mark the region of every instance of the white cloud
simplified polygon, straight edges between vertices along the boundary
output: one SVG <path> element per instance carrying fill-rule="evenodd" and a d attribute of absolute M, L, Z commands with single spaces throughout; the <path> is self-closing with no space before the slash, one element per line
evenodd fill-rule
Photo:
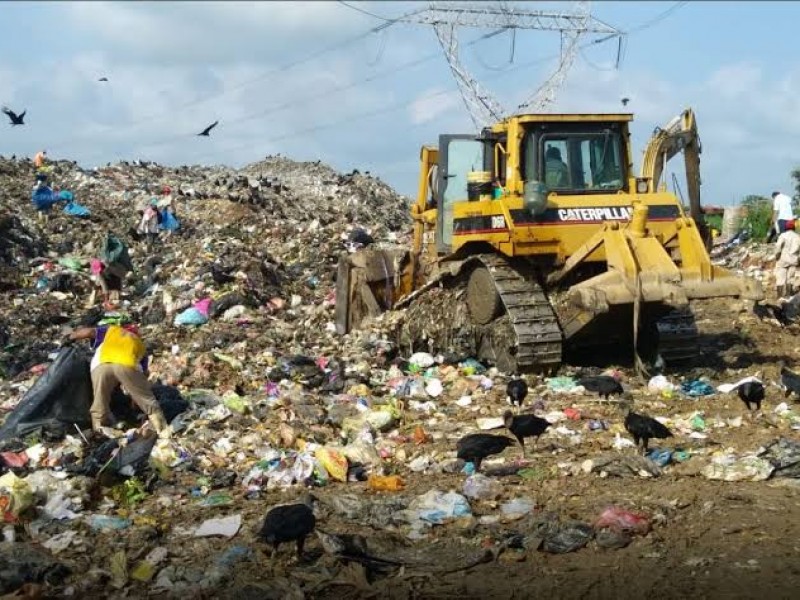
<path fill-rule="evenodd" d="M 71 2 L 66 5 L 68 17 L 76 28 L 102 39 L 108 48 L 131 51 L 138 60 L 156 60 L 167 64 L 203 61 L 216 63 L 242 60 L 242 56 L 274 58 L 283 46 L 302 47 L 303 42 L 313 42 L 314 46 L 347 38 L 354 33 L 366 29 L 361 21 L 356 21 L 338 2 L 314 2 L 145 2 Z"/>

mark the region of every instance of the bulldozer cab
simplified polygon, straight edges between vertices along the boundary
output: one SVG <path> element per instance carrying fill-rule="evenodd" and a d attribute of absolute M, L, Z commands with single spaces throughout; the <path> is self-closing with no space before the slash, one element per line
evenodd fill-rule
<path fill-rule="evenodd" d="M 486 142 L 475 135 L 465 134 L 455 134 L 439 136 L 439 164 L 437 185 L 433 192 L 438 209 L 436 227 L 436 246 L 438 254 L 446 254 L 451 251 L 454 221 L 454 204 L 468 199 L 468 173 L 484 170 Z"/>
<path fill-rule="evenodd" d="M 630 193 L 631 168 L 627 121 L 531 121 L 516 119 L 493 129 L 485 129 L 479 136 L 468 134 L 440 135 L 435 177 L 427 179 L 419 193 L 423 196 L 430 195 L 434 202 L 425 203 L 424 208 L 436 207 L 435 247 L 438 255 L 449 255 L 459 248 L 463 239 L 454 240 L 454 232 L 465 230 L 466 220 L 457 218 L 457 213 L 470 215 L 474 222 L 480 221 L 483 226 L 468 229 L 472 234 L 491 233 L 500 229 L 507 229 L 514 216 L 527 187 L 540 195 L 539 205 L 547 204 L 549 195 L 566 196 Z M 491 195 L 494 180 L 504 189 L 498 200 L 508 204 L 511 219 L 506 220 L 497 210 L 486 211 L 485 205 L 477 204 Z M 547 221 L 527 220 L 530 225 L 545 225 Z M 422 164 L 423 173 L 432 170 L 433 164 Z M 580 201 L 576 204 L 570 208 L 578 208 L 584 203 Z"/>

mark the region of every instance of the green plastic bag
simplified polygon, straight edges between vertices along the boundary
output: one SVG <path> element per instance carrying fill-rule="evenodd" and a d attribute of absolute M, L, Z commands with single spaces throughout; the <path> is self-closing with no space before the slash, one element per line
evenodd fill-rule
<path fill-rule="evenodd" d="M 108 265 L 116 263 L 130 271 L 134 269 L 129 255 L 127 247 L 122 240 L 121 240 L 112 233 L 108 233 L 101 251 L 100 257 L 104 263 Z"/>

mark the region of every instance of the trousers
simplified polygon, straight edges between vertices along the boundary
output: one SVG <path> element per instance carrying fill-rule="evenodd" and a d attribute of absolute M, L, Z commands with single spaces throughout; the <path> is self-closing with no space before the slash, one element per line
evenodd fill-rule
<path fill-rule="evenodd" d="M 776 286 L 784 286 L 788 284 L 794 284 L 796 269 L 795 265 L 786 267 L 780 266 L 776 266 L 774 270 Z"/>
<path fill-rule="evenodd" d="M 155 413 L 161 413 L 161 409 L 152 391 L 152 387 L 144 373 L 134 368 L 116 364 L 106 363 L 97 366 L 90 372 L 93 386 L 93 402 L 90 409 L 93 428 L 107 425 L 111 416 L 110 405 L 112 395 L 117 386 L 122 385 L 135 403 L 148 417 Z"/>

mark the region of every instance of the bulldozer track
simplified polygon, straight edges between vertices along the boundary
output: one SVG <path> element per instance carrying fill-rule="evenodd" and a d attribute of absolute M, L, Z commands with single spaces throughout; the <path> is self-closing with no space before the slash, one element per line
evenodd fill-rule
<path fill-rule="evenodd" d="M 674 310 L 656 322 L 658 333 L 658 352 L 667 363 L 686 362 L 699 358 L 698 331 L 694 315 L 689 307 Z"/>
<path fill-rule="evenodd" d="M 516 336 L 515 370 L 522 371 L 537 368 L 543 369 L 556 368 L 561 365 L 563 336 L 557 317 L 546 294 L 537 280 L 534 271 L 525 264 L 509 261 L 497 255 L 489 254 L 475 256 L 471 263 L 478 263 L 489 269 Z"/>

